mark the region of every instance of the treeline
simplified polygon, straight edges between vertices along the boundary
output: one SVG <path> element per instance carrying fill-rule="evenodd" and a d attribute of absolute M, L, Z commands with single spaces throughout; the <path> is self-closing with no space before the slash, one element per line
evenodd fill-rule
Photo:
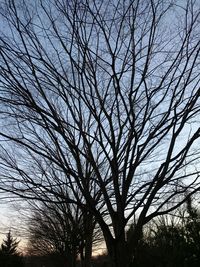
<path fill-rule="evenodd" d="M 195 267 L 200 266 L 200 214 L 197 208 L 192 205 L 190 197 L 184 208 L 174 213 L 159 217 L 149 224 L 143 229 L 143 233 L 140 239 L 137 247 L 132 256 L 133 260 L 131 267 Z M 81 240 L 80 236 L 78 234 L 72 241 L 72 232 L 65 232 L 65 236 L 68 236 L 68 244 L 66 239 L 65 249 L 64 244 L 58 237 L 63 233 L 58 231 L 61 228 L 57 219 L 52 217 L 51 223 L 55 222 L 54 227 L 57 226 L 57 232 L 49 227 L 51 226 L 46 217 L 46 221 L 42 220 L 42 213 L 39 221 L 38 214 L 37 215 L 37 224 L 32 220 L 29 246 L 28 250 L 30 254 L 26 256 L 20 265 L 0 265 L 7 267 L 14 266 L 19 267 L 23 266 L 28 267 L 81 267 L 86 266 L 86 264 L 84 256 L 80 254 L 79 248 Z M 109 257 L 105 254 L 94 257 L 90 256 L 89 266 L 96 267 L 110 267 L 111 263 Z M 134 223 L 132 223 L 127 231 L 126 238 L 128 240 L 134 231 Z M 91 240 L 90 247 L 94 248 L 97 241 L 102 242 L 102 238 L 97 239 L 97 234 Z M 15 255 L 16 253 L 16 247 L 18 243 L 10 237 L 10 232 L 7 237 L 8 240 L 13 240 Z M 77 244 L 75 255 L 70 254 L 70 241 L 72 250 Z M 5 245 L 6 241 L 4 240 L 1 251 L 5 250 Z M 86 243 L 86 237 L 83 236 L 82 243 Z M 77 228 L 83 226 L 81 223 Z M 70 225 L 69 220 L 68 222 L 68 228 Z M 57 233 L 57 240 L 55 237 Z M 52 244 L 56 244 L 60 246 L 57 246 Z M 73 226 L 75 228 L 75 222 Z"/>
<path fill-rule="evenodd" d="M 158 218 L 144 228 L 142 235 L 133 256 L 133 264 L 129 267 L 192 267 L 200 266 L 200 214 L 197 208 L 194 208 L 191 202 L 191 199 L 188 199 L 185 210 L 180 210 L 173 214 L 169 214 Z M 55 237 L 55 232 L 51 229 L 46 229 L 46 236 L 41 224 L 40 233 L 39 235 L 39 228 L 35 228 L 31 225 L 32 233 L 30 236 L 29 248 L 27 248 L 30 254 L 23 257 L 18 251 L 17 249 L 19 242 L 11 236 L 11 231 L 7 234 L 1 245 L 0 254 L 0 267 L 66 267 L 70 266 L 77 267 L 81 267 L 87 265 L 77 250 L 76 258 L 70 258 L 70 254 L 65 254 L 64 250 L 53 245 L 53 239 L 50 245 L 50 236 L 54 237 L 54 242 L 56 242 Z M 110 267 L 111 265 L 109 257 L 105 254 L 90 258 L 90 265 L 93 267 Z M 128 240 L 134 230 L 134 222 L 127 231 L 127 238 Z M 91 243 L 91 247 L 94 247 L 95 243 L 95 237 Z M 33 239 L 33 233 L 35 230 L 35 239 Z M 58 230 L 59 226 L 58 222 L 56 219 Z M 41 222 L 38 220 L 38 227 Z M 69 232 L 69 240 L 71 240 Z M 73 243 L 70 245 L 73 247 Z"/>
<path fill-rule="evenodd" d="M 193 207 L 190 198 L 189 198 L 186 204 L 186 209 L 177 211 L 173 214 L 169 214 L 158 218 L 144 228 L 143 233 L 133 256 L 133 264 L 129 267 L 196 267 L 200 266 L 200 214 L 197 208 Z M 110 267 L 108 256 L 102 255 L 93 260 L 94 267 Z M 134 230 L 134 224 L 132 224 L 127 232 L 127 240 Z"/>
<path fill-rule="evenodd" d="M 150 227 L 146 231 L 140 241 L 135 253 L 134 261 L 132 266 L 137 267 L 181 267 L 195 267 L 200 266 L 200 217 L 198 213 L 193 209 L 188 217 L 181 217 L 183 218 L 168 216 L 161 218 Z"/>

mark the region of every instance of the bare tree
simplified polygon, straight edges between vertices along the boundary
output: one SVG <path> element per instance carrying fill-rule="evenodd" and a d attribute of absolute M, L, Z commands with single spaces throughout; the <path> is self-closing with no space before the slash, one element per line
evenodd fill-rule
<path fill-rule="evenodd" d="M 39 202 L 32 199 L 28 201 L 28 213 L 33 215 L 28 215 L 28 219 L 27 223 L 29 227 L 28 231 L 30 248 L 29 251 L 36 252 L 36 254 L 58 254 L 58 257 L 63 257 L 63 264 L 72 267 L 76 266 L 78 255 L 80 259 L 82 267 L 91 267 L 92 249 L 102 241 L 102 235 L 99 236 L 99 229 L 96 224 L 96 221 L 93 215 L 84 203 L 84 199 L 79 190 L 77 188 L 76 192 L 79 196 L 79 200 L 82 205 L 74 203 L 73 197 L 64 183 L 58 183 L 53 191 L 54 196 L 47 191 L 42 196 L 39 192 L 34 196 L 39 199 Z M 48 179 L 57 180 L 55 170 L 50 167 L 48 170 Z M 38 173 L 42 175 L 44 171 L 41 164 Z M 64 199 L 69 199 L 69 194 L 73 203 L 69 203 Z M 97 191 L 97 197 L 99 194 Z M 24 217 L 27 217 L 25 213 Z"/>
<path fill-rule="evenodd" d="M 86 209 L 94 216 L 101 228 L 113 266 L 128 266 L 132 260 L 132 253 L 137 245 L 144 225 L 156 216 L 164 214 L 177 208 L 192 194 L 199 190 L 198 151 L 194 148 L 198 143 L 200 131 L 197 120 L 200 112 L 199 99 L 199 6 L 198 1 L 193 0 L 183 1 L 145 0 L 126 1 L 114 0 L 92 1 L 88 0 L 48 1 L 9 0 L 1 4 L 1 17 L 4 28 L 0 41 L 0 79 L 1 131 L 1 187 L 22 197 L 42 200 L 45 195 L 60 198 Z M 126 241 L 126 226 L 133 216 L 137 216 L 137 222 L 131 237 Z M 60 184 L 64 184 L 71 192 L 67 196 L 58 190 Z M 50 172 L 56 172 L 53 177 Z"/>
<path fill-rule="evenodd" d="M 89 234 L 85 224 L 84 215 L 81 209 L 71 204 L 64 203 L 57 205 L 54 203 L 49 203 L 48 206 L 45 202 L 45 204 L 37 206 L 37 205 L 32 206 L 32 215 L 29 220 L 29 252 L 39 255 L 58 254 L 58 256 L 62 258 L 63 266 L 68 266 L 75 267 L 77 261 L 78 255 L 82 255 L 81 260 L 82 266 L 90 266 L 91 256 L 92 250 L 92 238 Z M 85 249 L 88 245 L 87 240 L 89 236 L 91 239 L 89 242 L 91 248 L 88 257 L 84 257 Z M 93 234 L 95 223 L 93 220 L 93 224 L 90 228 L 91 236 Z"/>

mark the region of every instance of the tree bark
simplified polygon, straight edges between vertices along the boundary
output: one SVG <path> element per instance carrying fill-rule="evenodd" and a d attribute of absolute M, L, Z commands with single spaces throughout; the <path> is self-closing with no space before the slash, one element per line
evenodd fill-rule
<path fill-rule="evenodd" d="M 94 219 L 92 214 L 91 213 L 87 213 L 86 212 L 84 221 L 85 233 L 85 241 L 84 256 L 82 266 L 85 267 L 89 267 L 91 266 L 92 250 L 93 233 L 94 231 Z"/>
<path fill-rule="evenodd" d="M 143 225 L 139 224 L 133 230 L 130 236 L 128 237 L 127 238 L 127 233 L 125 232 L 114 239 L 113 239 L 110 243 L 108 239 L 106 243 L 107 247 L 108 253 L 110 257 L 112 267 L 130 267 L 134 266 L 134 255 L 135 255 L 139 240 L 142 238 L 142 226 Z"/>
<path fill-rule="evenodd" d="M 94 229 L 95 225 L 94 220 L 94 216 L 90 213 L 92 212 L 85 212 L 83 220 L 83 230 L 82 243 L 79 248 L 79 249 L 81 264 L 82 267 L 90 267 L 91 265 L 92 254 L 93 236 Z"/>
<path fill-rule="evenodd" d="M 114 248 L 112 254 L 110 255 L 111 261 L 111 266 L 114 267 L 130 267 L 132 262 L 132 256 L 126 242 L 118 242 L 113 246 Z"/>

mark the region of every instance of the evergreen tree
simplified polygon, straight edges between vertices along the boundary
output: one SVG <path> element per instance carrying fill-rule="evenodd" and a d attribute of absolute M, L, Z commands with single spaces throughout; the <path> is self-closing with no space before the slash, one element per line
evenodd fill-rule
<path fill-rule="evenodd" d="M 17 252 L 17 248 L 19 243 L 20 242 L 16 240 L 18 239 L 13 238 L 10 231 L 9 231 L 7 235 L 6 234 L 6 239 L 4 239 L 0 249 L 0 267 L 23 267 L 24 265 L 22 256 Z"/>
<path fill-rule="evenodd" d="M 10 230 L 7 235 L 5 240 L 3 240 L 3 242 L 1 246 L 1 253 L 3 254 L 10 255 L 14 255 L 18 254 L 17 251 L 17 247 L 19 243 L 19 241 L 18 241 L 12 237 Z"/>

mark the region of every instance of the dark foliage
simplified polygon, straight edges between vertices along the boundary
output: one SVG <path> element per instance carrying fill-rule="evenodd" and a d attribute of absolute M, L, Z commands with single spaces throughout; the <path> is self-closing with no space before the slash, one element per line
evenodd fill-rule
<path fill-rule="evenodd" d="M 5 240 L 3 240 L 0 251 L 0 267 L 23 267 L 24 265 L 23 258 L 17 251 L 17 247 L 19 243 L 19 241 L 18 241 L 12 237 L 10 230 L 7 235 Z"/>

